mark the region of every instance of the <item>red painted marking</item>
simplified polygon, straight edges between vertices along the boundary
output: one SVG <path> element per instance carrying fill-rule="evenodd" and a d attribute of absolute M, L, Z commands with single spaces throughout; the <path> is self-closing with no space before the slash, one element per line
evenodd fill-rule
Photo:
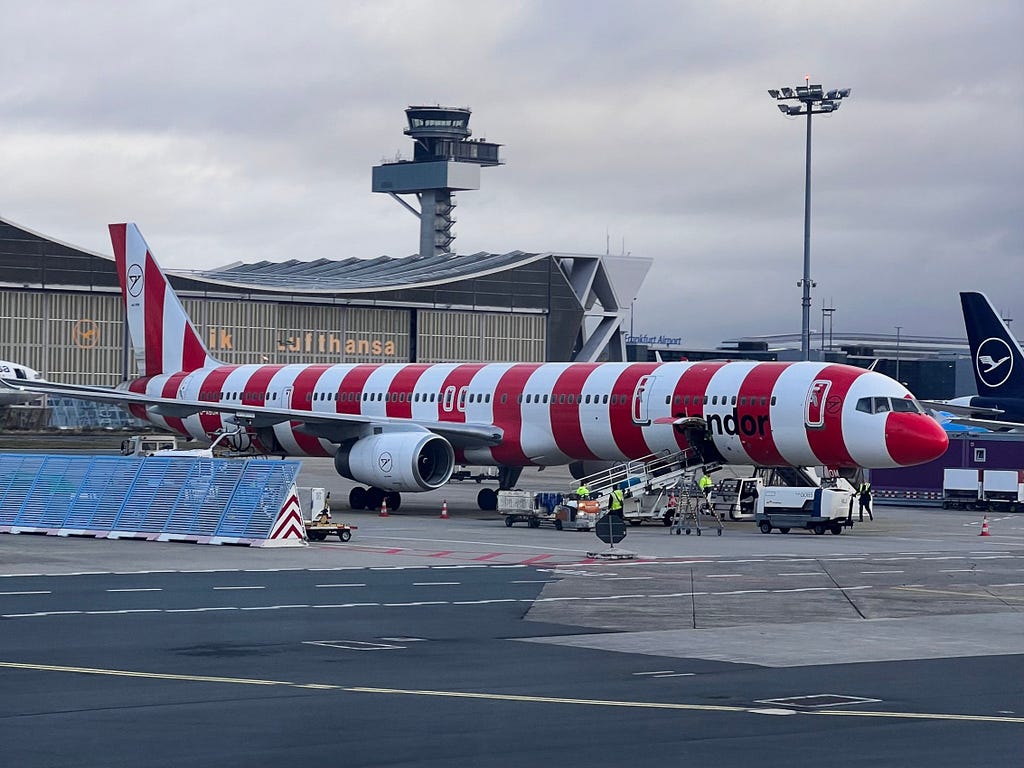
<path fill-rule="evenodd" d="M 258 367 L 245 384 L 244 392 L 257 393 L 263 395 L 254 401 L 245 401 L 254 406 L 265 407 L 269 405 L 274 405 L 273 401 L 267 402 L 265 395 L 272 379 L 285 366 L 281 365 L 266 365 Z"/>
<path fill-rule="evenodd" d="M 832 382 L 823 401 L 820 405 L 824 423 L 822 427 L 804 427 L 812 451 L 823 466 L 836 468 L 856 466 L 845 444 L 842 428 L 842 413 L 844 400 L 853 382 L 866 372 L 841 365 L 828 365 L 815 377 L 815 381 Z M 816 386 L 812 381 L 811 388 Z"/>
<path fill-rule="evenodd" d="M 205 377 L 199 387 L 200 401 L 209 402 L 220 402 L 219 398 L 225 381 L 230 374 L 240 366 L 234 365 L 232 366 L 222 366 L 211 370 Z M 204 433 L 211 437 L 224 426 L 220 413 L 200 413 L 199 417 Z"/>
<path fill-rule="evenodd" d="M 162 398 L 177 398 L 178 389 L 182 381 L 188 376 L 188 372 L 180 372 L 170 376 L 164 384 L 161 393 Z M 169 427 L 174 431 L 184 435 L 188 434 L 184 423 L 184 419 L 179 417 L 164 417 Z"/>
<path fill-rule="evenodd" d="M 150 377 L 164 372 L 162 359 L 164 330 L 163 320 L 165 295 L 170 288 L 156 263 L 147 251 L 145 258 L 144 285 L 144 320 L 145 374 Z"/>
<path fill-rule="evenodd" d="M 208 354 L 204 345 L 200 339 L 190 319 L 186 313 L 182 349 L 183 353 L 182 370 L 187 371 L 192 371 L 200 369 L 206 365 Z"/>
<path fill-rule="evenodd" d="M 337 413 L 356 414 L 361 414 L 361 397 L 365 384 L 369 377 L 379 366 L 374 364 L 361 364 L 355 366 L 344 375 L 339 387 L 339 392 L 343 395 L 355 396 L 354 400 L 347 400 L 340 396 L 336 403 L 336 409 Z"/>
<path fill-rule="evenodd" d="M 707 394 L 707 389 L 712 377 L 727 362 L 713 362 L 709 363 L 694 363 L 681 374 L 674 388 L 671 408 L 674 415 L 678 417 L 702 417 L 704 413 L 703 397 Z M 675 430 L 676 442 L 681 450 L 690 447 L 681 431 Z M 676 397 L 680 398 L 680 403 L 676 404 Z"/>
<path fill-rule="evenodd" d="M 629 365 L 619 376 L 613 386 L 609 406 L 609 418 L 613 438 L 619 450 L 629 458 L 638 458 L 648 455 L 651 451 L 644 438 L 641 426 L 633 422 L 633 395 L 640 379 L 651 374 L 660 366 L 656 363 L 638 363 Z"/>
<path fill-rule="evenodd" d="M 778 466 L 786 463 L 775 444 L 771 429 L 770 420 L 764 421 L 770 414 L 772 392 L 779 377 L 789 367 L 789 363 L 766 362 L 756 365 L 747 375 L 739 388 L 737 404 L 737 420 L 740 427 L 740 441 L 745 451 L 755 463 L 764 466 Z M 742 428 L 743 418 L 753 418 L 755 424 L 764 423 L 764 432 L 747 436 Z"/>
<path fill-rule="evenodd" d="M 477 557 L 473 558 L 474 561 L 484 561 L 489 560 L 500 557 L 506 553 L 497 552 L 495 553 L 490 553 Z"/>
<path fill-rule="evenodd" d="M 525 466 L 531 463 L 522 446 L 522 415 L 519 397 L 523 392 L 529 377 L 541 366 L 538 364 L 517 364 L 509 368 L 500 378 L 495 389 L 494 400 L 492 404 L 495 425 L 503 430 L 502 444 L 491 449 L 491 454 L 496 463 L 514 466 Z"/>
<path fill-rule="evenodd" d="M 468 401 L 468 393 L 463 390 L 468 387 L 476 373 L 483 368 L 485 364 L 462 364 L 457 366 L 448 373 L 441 387 L 441 399 L 438 403 L 438 421 L 465 423 L 465 408 Z M 444 393 L 450 387 L 454 387 L 455 392 L 450 411 L 444 409 Z"/>
<path fill-rule="evenodd" d="M 582 364 L 568 366 L 556 380 L 552 393 L 552 401 L 550 405 L 550 417 L 553 436 L 558 449 L 572 459 L 585 460 L 598 458 L 589 448 L 585 441 L 580 420 L 580 400 L 586 379 L 599 365 L 594 363 Z"/>
<path fill-rule="evenodd" d="M 331 366 L 326 364 L 317 364 L 305 367 L 295 378 L 290 406 L 294 410 L 314 411 L 311 396 L 320 378 Z M 301 425 L 301 421 L 290 421 L 292 433 L 300 449 L 305 455 L 314 456 L 327 456 L 327 452 L 320 443 L 318 439 L 297 429 Z"/>
<path fill-rule="evenodd" d="M 115 262 L 122 291 L 122 300 L 127 307 L 126 264 L 126 224 L 112 224 L 108 226 L 115 257 Z"/>
<path fill-rule="evenodd" d="M 387 416 L 391 417 L 408 419 L 412 418 L 413 392 L 417 382 L 426 370 L 432 366 L 425 364 L 410 364 L 402 367 L 392 379 L 389 386 L 388 393 L 389 400 L 385 403 Z"/>
<path fill-rule="evenodd" d="M 425 556 L 430 557 L 439 558 L 448 556 L 455 553 L 454 549 L 447 551 L 440 551 L 432 553 Z"/>
<path fill-rule="evenodd" d="M 521 564 L 529 564 L 549 559 L 555 555 L 548 554 L 544 554 L 525 559 L 521 561 Z"/>

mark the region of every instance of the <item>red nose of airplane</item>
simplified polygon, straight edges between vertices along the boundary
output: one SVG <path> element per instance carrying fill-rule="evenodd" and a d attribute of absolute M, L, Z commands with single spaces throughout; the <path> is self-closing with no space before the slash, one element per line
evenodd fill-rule
<path fill-rule="evenodd" d="M 887 416 L 885 438 L 888 451 L 894 461 L 903 466 L 910 466 L 925 463 L 941 457 L 948 448 L 948 436 L 935 419 L 924 414 L 892 412 Z"/>

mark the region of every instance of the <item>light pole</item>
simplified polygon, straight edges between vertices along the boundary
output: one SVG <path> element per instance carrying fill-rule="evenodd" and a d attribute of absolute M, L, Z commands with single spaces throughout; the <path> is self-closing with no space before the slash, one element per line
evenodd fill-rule
<path fill-rule="evenodd" d="M 810 276 L 810 191 L 811 169 L 811 119 L 813 114 L 821 114 L 834 112 L 839 108 L 842 99 L 849 97 L 851 92 L 849 88 L 831 90 L 825 93 L 821 84 L 810 84 L 808 75 L 803 86 L 769 89 L 770 96 L 779 101 L 796 101 L 796 105 L 781 103 L 777 105 L 782 113 L 788 116 L 806 115 L 806 152 L 804 230 L 803 276 L 798 285 L 803 287 L 802 302 L 802 316 L 801 351 L 803 360 L 808 360 L 810 351 L 810 337 L 809 330 L 812 282 Z"/>
<path fill-rule="evenodd" d="M 896 337 L 896 354 L 895 377 L 898 383 L 900 380 L 900 348 L 901 330 L 902 326 L 896 325 L 895 327 L 897 332 Z"/>

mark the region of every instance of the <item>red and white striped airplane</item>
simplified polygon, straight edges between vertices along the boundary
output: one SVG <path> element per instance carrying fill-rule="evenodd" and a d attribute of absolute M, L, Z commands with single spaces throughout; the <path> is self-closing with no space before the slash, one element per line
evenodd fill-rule
<path fill-rule="evenodd" d="M 947 434 L 900 383 L 881 374 L 850 366 L 814 362 L 345 364 L 227 365 L 212 357 L 135 224 L 113 224 L 110 230 L 137 366 L 142 375 L 114 389 L 48 384 L 39 388 L 69 396 L 123 404 L 138 417 L 179 434 L 207 442 L 228 431 L 236 448 L 276 455 L 333 456 L 338 473 L 370 488 L 355 488 L 349 498 L 354 506 L 378 507 L 382 498 L 397 508 L 401 491 L 428 491 L 446 484 L 456 463 L 504 467 L 503 488 L 513 485 L 522 467 L 634 459 L 658 452 L 694 447 L 705 461 L 766 466 L 823 466 L 840 469 L 893 467 L 927 462 L 945 453 Z"/>

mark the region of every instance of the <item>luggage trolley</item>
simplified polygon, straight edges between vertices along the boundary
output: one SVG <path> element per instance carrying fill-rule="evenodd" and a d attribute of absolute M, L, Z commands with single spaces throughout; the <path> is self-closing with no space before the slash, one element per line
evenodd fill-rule
<path fill-rule="evenodd" d="M 673 515 L 670 532 L 677 535 L 684 533 L 689 536 L 691 531 L 695 531 L 697 536 L 702 535 L 701 518 L 702 514 L 711 517 L 716 527 L 717 535 L 721 536 L 724 529 L 722 519 L 700 490 L 695 475 L 691 473 L 688 478 L 680 484 L 675 514 Z"/>

